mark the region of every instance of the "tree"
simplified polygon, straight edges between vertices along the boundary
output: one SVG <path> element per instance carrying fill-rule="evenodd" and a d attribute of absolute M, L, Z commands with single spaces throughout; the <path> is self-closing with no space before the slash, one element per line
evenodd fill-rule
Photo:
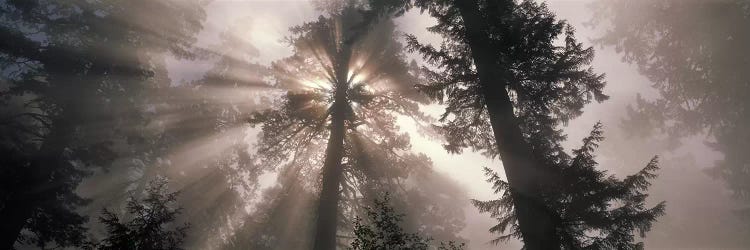
<path fill-rule="evenodd" d="M 343 202 L 360 200 L 384 186 L 396 186 L 416 168 L 428 167 L 426 156 L 408 153 L 410 147 L 408 135 L 399 133 L 395 115 L 404 115 L 420 122 L 427 119 L 419 110 L 418 102 L 426 100 L 412 86 L 418 80 L 404 58 L 402 47 L 396 40 L 393 23 L 388 20 L 368 22 L 356 3 L 349 2 L 344 7 L 329 12 L 329 16 L 321 16 L 318 20 L 292 28 L 292 36 L 288 40 L 295 54 L 272 64 L 275 81 L 272 85 L 279 90 L 280 100 L 272 109 L 256 113 L 249 119 L 251 123 L 261 125 L 261 132 L 258 144 L 258 155 L 262 157 L 261 165 L 301 171 L 300 176 L 310 176 L 303 185 L 320 190 L 315 227 L 315 249 L 333 249 L 336 245 L 336 235 L 342 218 L 339 214 L 350 214 L 358 212 L 352 205 L 344 206 Z M 369 164 L 381 159 L 387 164 Z M 309 166 L 323 166 L 320 171 Z"/>
<path fill-rule="evenodd" d="M 555 216 L 542 201 L 541 190 L 544 183 L 551 183 L 555 177 L 551 173 L 550 161 L 555 161 L 555 155 L 543 155 L 560 146 L 555 143 L 563 138 L 556 126 L 579 115 L 584 104 L 594 100 L 601 101 L 607 98 L 601 91 L 604 85 L 603 76 L 596 74 L 586 66 L 593 56 L 593 49 L 584 47 L 575 40 L 572 27 L 556 19 L 544 6 L 530 1 L 463 1 L 449 2 L 413 1 L 414 5 L 428 11 L 439 23 L 429 30 L 443 35 L 444 41 L 440 48 L 420 44 L 414 36 L 409 38 L 410 49 L 421 53 L 427 61 L 438 67 L 440 71 L 428 71 L 429 82 L 420 89 L 439 102 L 446 100 L 447 108 L 441 120 L 446 123 L 441 128 L 448 141 L 445 149 L 457 153 L 467 147 L 501 158 L 513 195 L 521 231 L 527 249 L 549 249 L 557 247 L 559 241 L 555 235 Z M 528 141 L 536 138 L 544 138 L 546 143 L 533 145 Z M 393 9 L 386 3 L 383 8 L 376 5 L 376 9 Z M 559 45 L 554 44 L 559 38 L 564 42 Z"/>
<path fill-rule="evenodd" d="M 293 56 L 274 64 L 278 88 L 287 91 L 277 109 L 258 113 L 250 119 L 253 124 L 263 124 L 259 152 L 270 165 L 278 165 L 290 157 L 293 164 L 303 164 L 318 165 L 317 152 L 308 152 L 317 145 L 327 144 L 322 161 L 322 177 L 315 243 L 315 249 L 333 249 L 336 243 L 337 217 L 344 171 L 343 160 L 354 146 L 355 140 L 362 146 L 385 146 L 380 144 L 385 144 L 393 148 L 408 148 L 408 137 L 394 133 L 394 117 L 389 111 L 415 116 L 420 115 L 416 103 L 408 98 L 405 85 L 411 79 L 399 45 L 393 38 L 393 23 L 385 22 L 367 33 L 357 26 L 363 19 L 354 6 L 349 6 L 327 18 L 321 16 L 318 20 L 291 29 L 294 35 L 289 41 L 295 52 Z"/>
<path fill-rule="evenodd" d="M 750 135 L 746 129 L 750 124 L 750 115 L 746 93 L 750 92 L 747 82 L 748 50 L 746 45 L 750 40 L 748 2 L 740 0 L 720 1 L 669 0 L 649 1 L 623 1 L 614 0 L 600 2 L 593 6 L 596 14 L 591 23 L 606 29 L 602 36 L 595 41 L 602 46 L 612 46 L 621 54 L 624 61 L 637 65 L 639 72 L 650 80 L 660 95 L 651 99 L 639 97 L 636 105 L 630 108 L 630 117 L 624 121 L 624 127 L 633 134 L 646 137 L 658 133 L 665 134 L 676 146 L 683 138 L 693 135 L 705 135 L 711 139 L 710 147 L 724 154 L 724 158 L 713 167 L 712 174 L 725 180 L 736 196 L 746 202 L 750 200 L 750 175 L 747 170 L 750 158 L 746 152 Z"/>
<path fill-rule="evenodd" d="M 553 203 L 547 200 L 549 189 L 561 181 L 559 165 L 567 160 L 560 143 L 565 137 L 558 127 L 581 114 L 583 106 L 592 101 L 602 101 L 608 98 L 601 92 L 605 84 L 603 75 L 597 74 L 588 66 L 595 52 L 575 40 L 573 27 L 557 19 L 544 5 L 531 1 L 496 0 L 478 1 L 372 1 L 374 12 L 403 13 L 407 8 L 418 7 L 436 18 L 439 23 L 428 30 L 442 35 L 444 39 L 439 48 L 419 43 L 415 37 L 409 37 L 409 48 L 422 54 L 437 70 L 425 68 L 428 81 L 419 88 L 439 103 L 445 102 L 447 108 L 440 120 L 444 123 L 438 127 L 449 140 L 445 147 L 449 152 L 460 153 L 465 147 L 502 159 L 507 180 L 509 196 L 508 202 L 512 202 L 518 224 L 517 236 L 523 239 L 526 249 L 558 249 L 565 241 L 560 216 Z"/>
<path fill-rule="evenodd" d="M 650 180 L 656 177 L 657 157 L 653 158 L 641 171 L 622 180 L 596 169 L 597 164 L 593 154 L 599 142 L 603 140 L 601 123 L 597 123 L 589 136 L 583 139 L 583 146 L 573 151 L 573 157 L 563 156 L 564 160 L 556 167 L 560 178 L 545 194 L 544 201 L 556 214 L 560 223 L 557 230 L 561 249 L 643 249 L 643 243 L 635 241 L 633 232 L 638 231 L 643 238 L 657 217 L 664 214 L 665 203 L 662 202 L 651 208 L 647 208 L 645 201 L 648 196 L 645 192 L 650 184 Z M 473 200 L 474 205 L 482 212 L 489 213 L 500 222 L 489 230 L 495 233 L 511 232 L 492 241 L 496 244 L 512 237 L 520 238 L 521 234 L 517 219 L 509 184 L 489 168 L 484 168 L 489 182 L 493 184 L 494 192 L 501 195 L 499 199 L 487 201 Z"/>
<path fill-rule="evenodd" d="M 407 249 L 425 250 L 430 249 L 430 239 L 416 233 L 405 233 L 401 223 L 404 215 L 396 213 L 389 203 L 391 201 L 387 193 L 382 199 L 375 199 L 372 207 L 365 207 L 365 219 L 359 218 L 355 219 L 353 232 L 354 238 L 349 249 L 356 250 Z M 457 244 L 454 242 L 443 243 L 442 241 L 437 249 L 454 250 L 463 249 L 464 244 Z"/>
<path fill-rule="evenodd" d="M 3 22 L 0 31 L 4 38 L 0 44 L 3 78 L 3 100 L 12 104 L 13 109 L 3 109 L 2 125 L 8 136 L 3 136 L 3 146 L 22 156 L 13 160 L 14 165 L 4 165 L 4 178 L 14 179 L 12 183 L 4 187 L 0 216 L 0 248 L 11 249 L 16 242 L 44 247 L 49 244 L 60 247 L 82 245 L 85 218 L 77 214 L 74 210 L 87 202 L 74 192 L 79 182 L 94 168 L 108 166 L 117 156 L 114 144 L 131 142 L 132 136 L 125 127 L 141 114 L 131 108 L 136 95 L 151 83 L 153 73 L 163 69 L 156 55 L 166 53 L 187 57 L 192 56 L 189 50 L 192 39 L 203 18 L 201 4 L 196 2 L 173 3 L 145 1 L 41 1 L 3 1 L 0 5 Z M 165 14 L 176 11 L 189 11 L 184 15 L 168 15 L 176 18 L 157 18 L 153 13 Z M 146 14 L 140 18 L 130 18 L 133 13 Z M 162 27 L 161 33 L 151 32 Z"/>
<path fill-rule="evenodd" d="M 104 250 L 109 249 L 118 250 L 122 249 L 177 250 L 183 242 L 188 228 L 187 224 L 176 226 L 172 225 L 182 210 L 175 205 L 178 193 L 168 193 L 166 178 L 157 178 L 149 183 L 141 200 L 134 195 L 130 196 L 125 209 L 132 219 L 124 223 L 117 214 L 105 208 L 102 216 L 99 217 L 99 221 L 106 225 L 108 235 L 97 248 Z"/>

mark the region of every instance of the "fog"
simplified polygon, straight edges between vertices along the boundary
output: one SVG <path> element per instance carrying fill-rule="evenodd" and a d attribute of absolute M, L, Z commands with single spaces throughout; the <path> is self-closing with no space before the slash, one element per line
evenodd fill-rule
<path fill-rule="evenodd" d="M 60 204 L 85 219 L 70 227 L 78 217 L 43 206 L 10 241 L 19 250 L 61 246 L 65 249 L 100 249 L 114 230 L 100 219 L 105 208 L 124 219 L 135 218 L 127 203 L 148 192 L 153 179 L 166 178 L 169 192 L 178 192 L 170 204 L 181 207 L 164 228 L 173 229 L 184 223 L 190 224 L 179 246 L 185 249 L 310 249 L 320 228 L 326 180 L 333 131 L 334 121 L 339 63 L 345 66 L 344 78 L 368 92 L 360 96 L 354 86 L 346 90 L 351 99 L 345 122 L 353 127 L 340 137 L 338 166 L 344 169 L 335 183 L 336 202 L 333 206 L 334 234 L 343 250 L 359 237 L 357 223 L 367 222 L 367 212 L 387 193 L 405 231 L 431 239 L 431 250 L 441 242 L 465 243 L 465 249 L 521 249 L 524 245 L 520 236 L 495 244 L 490 242 L 501 235 L 489 231 L 499 222 L 473 205 L 472 200 L 500 199 L 483 168 L 490 168 L 506 181 L 502 157 L 491 157 L 480 147 L 467 146 L 459 154 L 446 151 L 447 141 L 436 126 L 448 105 L 423 96 L 413 85 L 429 80 L 419 69 L 442 71 L 411 46 L 406 34 L 438 49 L 445 37 L 427 30 L 439 22 L 426 10 L 415 7 L 389 21 L 375 21 L 366 36 L 343 29 L 366 17 L 350 13 L 336 1 L 214 0 L 164 3 L 176 12 L 165 14 L 164 20 L 180 19 L 173 24 L 155 17 L 161 13 L 141 13 L 157 20 L 125 21 L 158 38 L 139 40 L 118 48 L 134 55 L 117 57 L 123 65 L 139 60 L 151 72 L 141 77 L 115 70 L 97 75 L 59 73 L 69 81 L 102 82 L 102 86 L 156 86 L 144 88 L 112 87 L 112 94 L 104 87 L 81 94 L 53 88 L 31 87 L 15 92 L 16 86 L 51 86 L 67 80 L 52 73 L 27 77 L 23 71 L 57 70 L 42 59 L 13 53 L 15 46 L 0 44 L 3 77 L 0 86 L 3 121 L 28 113 L 50 116 L 39 121 L 17 120 L 22 129 L 1 123 L 3 154 L 23 156 L 21 160 L 3 156 L 1 207 L 6 215 L 20 189 L 47 190 L 62 186 L 86 200 Z M 643 236 L 629 231 L 649 249 L 750 249 L 750 219 L 747 215 L 747 161 L 743 162 L 741 145 L 747 145 L 747 132 L 739 132 L 748 119 L 745 102 L 737 101 L 748 97 L 747 73 L 737 74 L 732 79 L 668 75 L 652 64 L 700 61 L 700 55 L 687 59 L 676 56 L 679 52 L 665 52 L 667 59 L 639 57 L 624 29 L 655 40 L 673 36 L 617 26 L 637 14 L 614 8 L 622 19 L 607 19 L 610 10 L 595 3 L 623 1 L 547 0 L 549 11 L 572 26 L 579 42 L 594 48 L 595 56 L 589 64 L 596 74 L 605 74 L 607 101 L 586 103 L 580 116 L 559 122 L 566 139 L 560 142 L 566 152 L 573 155 L 599 121 L 605 138 L 595 149 L 596 168 L 621 179 L 639 172 L 658 154 L 660 167 L 647 190 L 646 209 L 666 203 L 666 209 Z M 634 115 L 642 104 L 671 98 L 668 85 L 683 78 L 710 81 L 706 85 L 737 86 L 735 91 L 716 91 L 718 98 L 734 100 L 714 105 L 738 111 L 721 112 L 708 108 L 693 110 L 710 114 L 696 118 L 665 108 L 672 102 L 659 103 L 664 123 Z M 58 116 L 81 117 L 70 133 L 83 139 L 60 143 L 68 171 L 49 184 L 20 184 L 26 176 L 17 161 L 37 162 L 44 157 L 23 151 L 44 152 L 44 139 L 59 130 L 42 128 Z M 33 32 L 45 19 L 12 14 L 24 10 L 10 1 L 1 1 L 3 30 L 18 31 L 41 45 L 58 42 Z M 690 17 L 691 11 L 715 8 L 706 0 L 688 1 L 688 7 L 661 0 L 668 7 L 689 9 L 665 18 L 668 22 L 712 23 L 693 32 L 724 28 L 719 14 Z M 163 37 L 194 41 L 192 52 L 179 53 L 180 44 Z M 711 62 L 725 68 L 701 75 L 733 73 L 728 65 L 745 60 Z M 720 58 L 727 49 L 718 43 L 707 45 Z M 200 29 L 191 33 L 180 27 L 197 23 Z M 102 41 L 95 48 L 117 54 Z M 135 43 L 151 46 L 136 54 Z M 28 105 L 31 99 L 43 99 L 38 107 Z M 60 18 L 86 10 L 79 6 Z M 112 139 L 104 146 L 94 146 L 102 138 Z M 744 41 L 746 33 L 739 32 L 732 39 Z M 741 28 L 749 29 L 746 10 Z M 748 51 L 736 51 L 737 57 L 747 57 Z M 607 205 L 627 203 L 613 198 Z M 54 203 L 68 195 L 56 193 Z M 78 238 L 62 232 L 80 231 Z M 114 33 L 120 25 L 102 29 Z M 646 22 L 643 27 L 664 27 Z M 80 109 L 71 116 L 65 109 Z M 57 53 L 52 49 L 41 49 L 42 53 Z M 606 230 L 586 229 L 589 234 Z"/>

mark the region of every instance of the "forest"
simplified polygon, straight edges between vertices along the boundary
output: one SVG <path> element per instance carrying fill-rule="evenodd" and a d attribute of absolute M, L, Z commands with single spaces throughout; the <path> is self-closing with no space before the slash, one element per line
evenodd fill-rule
<path fill-rule="evenodd" d="M 0 0 L 0 250 L 64 249 L 115 250 L 348 249 L 352 250 L 625 249 L 750 249 L 750 93 L 750 0 L 84 0 Z"/>

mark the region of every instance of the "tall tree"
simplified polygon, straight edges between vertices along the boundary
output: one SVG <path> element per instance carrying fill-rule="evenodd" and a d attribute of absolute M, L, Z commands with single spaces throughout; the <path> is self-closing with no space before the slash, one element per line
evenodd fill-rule
<path fill-rule="evenodd" d="M 421 122 L 427 118 L 419 112 L 418 101 L 426 100 L 412 87 L 417 80 L 411 67 L 405 61 L 401 46 L 396 39 L 393 22 L 385 20 L 368 23 L 355 2 L 350 2 L 332 10 L 329 15 L 291 29 L 293 34 L 289 41 L 295 54 L 273 64 L 275 85 L 282 100 L 271 110 L 260 112 L 250 118 L 250 123 L 262 125 L 257 154 L 263 157 L 261 165 L 276 166 L 302 173 L 298 176 L 308 176 L 305 186 L 319 187 L 320 195 L 316 212 L 314 249 L 334 249 L 337 244 L 337 231 L 343 231 L 339 221 L 354 217 L 338 215 L 356 213 L 357 209 L 341 202 L 361 200 L 380 186 L 396 186 L 415 169 L 429 166 L 425 156 L 408 153 L 410 147 L 408 135 L 399 133 L 395 115 L 404 115 Z M 321 170 L 309 167 L 323 165 Z"/>
<path fill-rule="evenodd" d="M 650 80 L 658 93 L 657 97 L 649 99 L 639 97 L 637 104 L 630 108 L 630 117 L 623 123 L 632 134 L 646 136 L 658 133 L 665 134 L 675 143 L 690 135 L 706 135 L 712 142 L 708 146 L 724 154 L 724 158 L 714 166 L 712 173 L 726 181 L 729 188 L 744 202 L 750 202 L 750 174 L 747 170 L 750 158 L 746 152 L 750 136 L 746 128 L 750 125 L 750 105 L 746 96 L 750 89 L 747 83 L 750 76 L 746 69 L 750 63 L 746 59 L 750 52 L 746 45 L 750 40 L 750 19 L 749 2 L 742 0 L 712 1 L 687 0 L 627 1 L 611 0 L 596 3 L 593 7 L 595 15 L 591 23 L 604 28 L 605 32 L 596 42 L 601 45 L 612 46 L 621 54 L 624 61 L 637 65 L 639 72 Z"/>
<path fill-rule="evenodd" d="M 191 36 L 200 28 L 202 5 L 196 2 L 174 4 L 170 2 L 132 1 L 65 1 L 35 1 L 5 1 L 1 2 L 3 23 L 0 31 L 6 39 L 0 45 L 2 55 L 4 78 L 8 84 L 2 95 L 25 108 L 12 111 L 4 118 L 4 125 L 16 134 L 7 145 L 12 144 L 26 160 L 5 168 L 13 170 L 7 172 L 19 177 L 5 190 L 0 213 L 1 227 L 0 248 L 11 249 L 16 242 L 42 247 L 49 243 L 59 246 L 75 246 L 81 243 L 83 217 L 73 211 L 85 201 L 73 191 L 91 167 L 108 165 L 116 157 L 114 142 L 127 142 L 127 136 L 121 130 L 135 112 L 126 110 L 133 101 L 131 94 L 139 91 L 159 67 L 152 53 L 172 52 L 177 55 L 190 57 L 189 45 L 194 41 Z M 167 19 L 156 19 L 147 13 L 167 13 L 176 11 L 186 12 Z M 133 13 L 146 14 L 143 18 L 130 19 Z M 21 234 L 24 228 L 33 234 L 31 238 Z M 152 32 L 162 26 L 162 33 Z"/>
<path fill-rule="evenodd" d="M 457 1 L 436 3 L 416 2 L 418 6 L 429 10 L 431 15 L 438 19 L 438 24 L 430 29 L 444 36 L 444 42 L 440 49 L 418 43 L 414 37 L 410 37 L 410 46 L 424 55 L 428 61 L 440 67 L 442 71 L 429 73 L 430 83 L 421 88 L 439 102 L 447 99 L 447 109 L 441 119 L 447 124 L 442 128 L 448 139 L 446 150 L 459 153 L 465 146 L 485 152 L 489 156 L 499 156 L 502 161 L 513 198 L 521 233 L 527 249 L 552 249 L 560 246 L 556 232 L 557 217 L 544 203 L 542 197 L 543 186 L 554 181 L 550 166 L 555 157 L 544 155 L 545 151 L 535 147 L 558 147 L 553 143 L 531 145 L 529 139 L 542 138 L 552 142 L 563 138 L 556 126 L 580 114 L 583 105 L 595 99 L 599 101 L 607 98 L 601 91 L 604 85 L 603 78 L 585 66 L 593 56 L 593 50 L 584 47 L 574 39 L 572 27 L 560 21 L 542 5 L 529 1 Z M 562 39 L 563 43 L 556 46 L 556 39 Z"/>
<path fill-rule="evenodd" d="M 603 75 L 596 74 L 588 65 L 593 57 L 593 49 L 585 47 L 574 38 L 574 29 L 563 21 L 559 21 L 544 5 L 531 1 L 497 0 L 461 0 L 457 1 L 373 1 L 373 10 L 400 13 L 413 6 L 429 12 L 439 23 L 428 30 L 443 35 L 443 43 L 439 48 L 419 43 L 415 37 L 409 37 L 409 47 L 423 55 L 426 60 L 436 66 L 437 70 L 426 69 L 429 82 L 419 88 L 439 102 L 446 102 L 447 108 L 440 120 L 445 124 L 440 126 L 448 141 L 445 147 L 448 151 L 457 153 L 468 147 L 492 157 L 499 156 L 502 161 L 515 214 L 513 218 L 518 221 L 518 235 L 523 239 L 526 249 L 558 249 L 564 243 L 561 217 L 547 198 L 549 189 L 561 181 L 556 166 L 566 160 L 559 142 L 565 138 L 558 126 L 581 114 L 584 105 L 594 100 L 601 101 L 608 99 L 602 92 L 604 86 Z"/>

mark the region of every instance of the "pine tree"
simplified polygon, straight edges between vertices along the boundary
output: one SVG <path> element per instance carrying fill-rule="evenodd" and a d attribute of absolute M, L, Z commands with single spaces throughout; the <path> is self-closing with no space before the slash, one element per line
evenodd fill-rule
<path fill-rule="evenodd" d="M 131 195 L 126 206 L 127 217 L 133 217 L 125 223 L 116 213 L 105 208 L 98 220 L 107 227 L 107 236 L 96 248 L 104 250 L 138 249 L 151 250 L 178 250 L 186 235 L 188 225 L 173 225 L 182 209 L 175 205 L 178 193 L 168 193 L 167 180 L 163 178 L 157 178 L 149 183 L 142 198 Z"/>

